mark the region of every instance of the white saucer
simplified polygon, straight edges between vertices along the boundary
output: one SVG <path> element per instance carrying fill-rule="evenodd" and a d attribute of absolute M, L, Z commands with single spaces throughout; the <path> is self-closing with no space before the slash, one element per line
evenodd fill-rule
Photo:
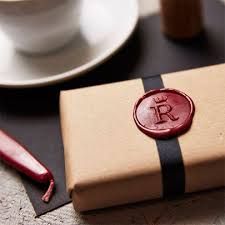
<path fill-rule="evenodd" d="M 57 52 L 44 56 L 32 56 L 24 55 L 15 51 L 11 44 L 0 30 L 0 86 L 3 87 L 18 88 L 43 86 L 63 81 L 84 73 L 103 62 L 115 53 L 126 41 L 132 33 L 136 25 L 138 18 L 138 5 L 137 0 L 84 0 L 81 16 L 80 33 L 75 37 L 74 41 L 67 46 Z"/>

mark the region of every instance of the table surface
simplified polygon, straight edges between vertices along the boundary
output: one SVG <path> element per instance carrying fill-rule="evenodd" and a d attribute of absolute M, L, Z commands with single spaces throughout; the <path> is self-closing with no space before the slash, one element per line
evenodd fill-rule
<path fill-rule="evenodd" d="M 200 193 L 187 196 L 181 199 L 177 199 L 172 201 L 164 201 L 160 200 L 141 203 L 101 210 L 81 215 L 75 212 L 71 203 L 35 219 L 35 213 L 29 200 L 18 174 L 8 167 L 0 163 L 0 178 L 1 182 L 0 187 L 0 224 L 9 225 L 45 225 L 50 224 L 55 225 L 59 225 L 63 224 L 68 225 L 137 225 L 167 225 L 171 224 L 176 225 L 225 225 L 225 190 L 217 190 Z M 159 0 L 139 0 L 140 10 L 140 16 L 144 17 L 156 12 L 159 8 Z M 222 0 L 225 4 L 225 0 Z"/>

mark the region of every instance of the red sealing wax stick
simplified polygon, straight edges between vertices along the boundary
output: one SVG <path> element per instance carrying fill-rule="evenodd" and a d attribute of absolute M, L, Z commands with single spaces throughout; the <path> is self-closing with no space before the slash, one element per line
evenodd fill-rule
<path fill-rule="evenodd" d="M 43 195 L 42 200 L 47 203 L 50 199 L 53 193 L 54 188 L 55 184 L 53 176 L 51 172 L 41 163 L 24 147 L 0 129 L 0 159 L 1 159 L 11 166 L 32 179 L 40 183 L 48 183 L 49 181 L 49 187 L 45 194 Z"/>

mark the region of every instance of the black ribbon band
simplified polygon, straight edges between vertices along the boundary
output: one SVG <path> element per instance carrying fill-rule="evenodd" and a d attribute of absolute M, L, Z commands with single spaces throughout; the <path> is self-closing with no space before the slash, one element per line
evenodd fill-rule
<path fill-rule="evenodd" d="M 173 139 L 163 140 L 156 140 L 156 142 L 160 159 L 161 166 L 162 172 L 163 192 L 163 196 L 166 197 L 173 197 L 179 195 L 184 194 L 185 190 L 185 173 L 183 161 L 180 146 L 177 138 L 171 138 Z M 153 89 L 157 89 L 164 88 L 164 85 L 161 76 L 153 76 L 155 77 L 150 77 L 144 78 L 142 79 L 145 91 L 146 92 L 147 92 Z"/>

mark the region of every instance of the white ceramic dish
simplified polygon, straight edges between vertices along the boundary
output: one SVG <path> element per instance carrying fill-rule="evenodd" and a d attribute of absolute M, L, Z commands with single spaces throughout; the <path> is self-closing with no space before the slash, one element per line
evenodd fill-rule
<path fill-rule="evenodd" d="M 0 29 L 0 86 L 3 87 L 14 88 L 37 87 L 44 86 L 64 81 L 76 76 L 83 74 L 103 62 L 115 53 L 126 41 L 132 33 L 136 25 L 138 18 L 138 5 L 137 0 L 84 0 L 81 13 L 80 28 L 80 32 L 73 41 L 73 42 L 57 52 L 43 56 L 31 56 L 21 54 L 15 51 L 11 44 Z"/>
<path fill-rule="evenodd" d="M 46 54 L 61 48 L 73 39 L 79 28 L 79 22 L 82 0 L 44 0 L 40 1 L 34 0 L 0 0 L 0 24 L 1 30 L 5 32 L 13 44 L 16 49 L 31 54 Z"/>

